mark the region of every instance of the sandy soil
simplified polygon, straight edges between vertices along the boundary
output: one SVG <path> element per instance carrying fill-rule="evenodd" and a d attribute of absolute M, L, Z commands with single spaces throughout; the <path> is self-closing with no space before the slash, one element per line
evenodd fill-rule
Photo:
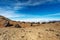
<path fill-rule="evenodd" d="M 0 28 L 0 40 L 60 40 L 60 27 L 59 29 L 57 25 L 57 27 L 53 27 L 43 26 L 38 26 L 36 27 L 23 28 Z"/>

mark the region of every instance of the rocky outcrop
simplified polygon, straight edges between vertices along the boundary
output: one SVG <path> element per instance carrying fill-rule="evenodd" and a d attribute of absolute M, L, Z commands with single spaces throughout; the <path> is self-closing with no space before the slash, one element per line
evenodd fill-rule
<path fill-rule="evenodd" d="M 5 17 L 0 15 L 0 27 L 10 27 L 21 28 L 21 26 L 15 21 L 13 21 Z"/>
<path fill-rule="evenodd" d="M 0 21 L 3 20 L 11 21 L 11 20 L 5 17 L 0 15 Z"/>
<path fill-rule="evenodd" d="M 10 27 L 14 25 L 12 24 L 10 24 L 9 21 L 7 21 L 4 23 L 4 27 Z"/>
<path fill-rule="evenodd" d="M 16 23 L 15 28 L 21 28 L 21 27 L 18 23 L 17 25 Z"/>

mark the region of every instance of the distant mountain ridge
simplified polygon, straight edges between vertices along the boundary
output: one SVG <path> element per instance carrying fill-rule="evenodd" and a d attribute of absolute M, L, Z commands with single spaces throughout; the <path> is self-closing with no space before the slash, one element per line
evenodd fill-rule
<path fill-rule="evenodd" d="M 60 23 L 60 21 L 53 21 L 45 22 L 39 23 L 41 22 L 23 22 L 10 20 L 10 19 L 0 15 L 0 27 L 11 27 L 15 28 L 28 27 L 35 26 L 39 26 L 45 24 L 43 25 L 48 24 L 52 23 L 52 24 L 56 23 Z"/>

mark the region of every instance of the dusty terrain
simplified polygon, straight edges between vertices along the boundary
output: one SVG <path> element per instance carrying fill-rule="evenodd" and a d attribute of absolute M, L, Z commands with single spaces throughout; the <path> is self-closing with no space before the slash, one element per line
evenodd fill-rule
<path fill-rule="evenodd" d="M 0 40 L 60 40 L 60 22 L 50 22 L 46 23 L 46 22 L 39 24 L 41 23 L 37 23 L 23 22 L 18 22 L 10 20 L 8 19 L 7 21 L 7 18 L 0 16 Z"/>
<path fill-rule="evenodd" d="M 0 28 L 0 40 L 60 40 L 60 28 L 56 27 L 56 28 L 53 27 L 50 27 L 48 26 L 48 27 L 29 27 L 29 28 Z M 56 29 L 57 28 L 57 29 Z"/>

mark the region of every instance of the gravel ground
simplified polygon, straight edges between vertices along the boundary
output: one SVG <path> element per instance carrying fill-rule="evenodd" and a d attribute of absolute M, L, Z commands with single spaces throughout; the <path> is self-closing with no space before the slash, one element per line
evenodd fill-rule
<path fill-rule="evenodd" d="M 60 40 L 60 29 L 55 29 L 53 26 L 52 28 L 48 27 L 30 27 L 28 28 L 0 28 L 0 40 Z"/>

